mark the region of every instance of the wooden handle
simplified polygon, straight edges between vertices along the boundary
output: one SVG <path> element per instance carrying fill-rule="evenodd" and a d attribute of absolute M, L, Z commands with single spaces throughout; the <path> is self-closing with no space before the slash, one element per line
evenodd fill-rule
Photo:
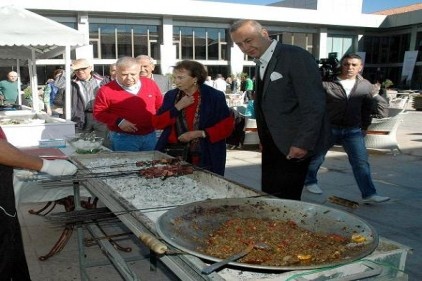
<path fill-rule="evenodd" d="M 168 249 L 166 245 L 158 240 L 158 239 L 154 237 L 154 236 L 147 233 L 141 233 L 139 236 L 139 238 L 149 249 L 158 254 L 162 254 L 166 253 Z"/>

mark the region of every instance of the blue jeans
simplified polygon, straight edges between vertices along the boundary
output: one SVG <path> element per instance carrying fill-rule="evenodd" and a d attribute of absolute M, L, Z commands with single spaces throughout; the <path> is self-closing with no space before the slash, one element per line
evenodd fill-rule
<path fill-rule="evenodd" d="M 364 137 L 360 128 L 331 128 L 332 138 L 330 148 L 335 144 L 342 145 L 348 156 L 349 162 L 351 164 L 354 176 L 363 198 L 366 198 L 372 195 L 376 194 L 376 189 L 372 181 L 370 167 L 368 160 L 368 154 L 365 146 Z M 310 163 L 305 181 L 305 185 L 313 184 L 317 183 L 317 172 L 324 161 L 327 150 L 313 156 Z"/>
<path fill-rule="evenodd" d="M 155 131 L 146 135 L 135 135 L 117 132 L 110 132 L 109 136 L 111 141 L 111 147 L 113 151 L 154 151 L 157 140 Z"/>

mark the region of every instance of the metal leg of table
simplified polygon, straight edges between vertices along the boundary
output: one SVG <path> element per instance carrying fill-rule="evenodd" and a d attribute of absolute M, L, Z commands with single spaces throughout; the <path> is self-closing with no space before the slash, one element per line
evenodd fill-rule
<path fill-rule="evenodd" d="M 141 279 L 133 271 L 128 265 L 125 260 L 118 252 L 112 242 L 108 239 L 97 239 L 96 241 L 104 254 L 105 254 L 114 267 L 119 273 L 122 276 L 123 280 L 132 281 L 140 281 Z M 103 237 L 104 232 L 99 225 L 93 223 L 86 226 L 87 229 L 93 237 L 95 239 L 99 237 Z"/>
<path fill-rule="evenodd" d="M 118 252 L 117 250 L 129 252 L 133 249 L 127 247 L 123 247 L 111 239 L 95 239 L 97 237 L 103 237 L 105 234 L 101 227 L 93 223 L 89 224 L 81 225 L 76 225 L 79 254 L 80 277 L 82 281 L 89 281 L 90 279 L 87 270 L 90 267 L 95 266 L 95 262 L 93 263 L 88 262 L 85 250 L 84 227 L 85 227 L 96 241 L 103 252 L 118 271 L 124 280 L 133 281 L 140 281 L 139 277 L 133 272 Z M 79 210 L 83 209 L 81 205 L 80 194 L 80 182 L 73 182 L 75 206 L 75 210 Z"/>
<path fill-rule="evenodd" d="M 84 243 L 84 239 L 83 226 L 81 225 L 76 225 L 77 234 L 77 238 L 79 254 L 79 264 L 81 281 L 86 281 L 90 279 L 86 270 L 86 263 L 87 265 Z M 76 181 L 74 183 L 73 181 L 74 198 L 75 206 L 75 210 L 81 210 L 80 195 L 80 183 Z"/>

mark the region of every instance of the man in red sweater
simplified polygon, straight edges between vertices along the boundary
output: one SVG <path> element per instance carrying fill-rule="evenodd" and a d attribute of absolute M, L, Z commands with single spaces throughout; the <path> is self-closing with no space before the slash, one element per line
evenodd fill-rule
<path fill-rule="evenodd" d="M 113 151 L 150 151 L 154 150 L 156 143 L 156 134 L 151 119 L 161 105 L 163 100 L 161 92 L 156 83 L 151 79 L 140 77 L 140 67 L 135 58 L 129 57 L 122 57 L 116 61 L 117 72 L 115 80 L 105 85 L 100 88 L 94 102 L 94 116 L 97 120 L 106 124 L 110 131 L 111 147 Z"/>

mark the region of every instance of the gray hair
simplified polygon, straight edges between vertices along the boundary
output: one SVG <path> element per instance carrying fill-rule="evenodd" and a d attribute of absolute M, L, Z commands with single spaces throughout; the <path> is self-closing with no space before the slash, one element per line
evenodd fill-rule
<path fill-rule="evenodd" d="M 117 60 L 116 63 L 115 62 L 117 68 L 125 67 L 134 65 L 138 65 L 138 63 L 136 59 L 132 57 L 124 56 L 126 57 L 122 57 Z"/>
<path fill-rule="evenodd" d="M 147 55 L 138 55 L 136 58 L 137 61 L 142 60 L 149 60 L 149 62 L 153 65 L 155 65 L 154 60 L 153 58 Z"/>
<path fill-rule="evenodd" d="M 231 33 L 235 32 L 241 27 L 248 24 L 252 26 L 256 31 L 260 32 L 263 28 L 263 26 L 258 22 L 254 20 L 248 19 L 242 19 L 234 22 L 230 27 L 229 32 Z"/>

